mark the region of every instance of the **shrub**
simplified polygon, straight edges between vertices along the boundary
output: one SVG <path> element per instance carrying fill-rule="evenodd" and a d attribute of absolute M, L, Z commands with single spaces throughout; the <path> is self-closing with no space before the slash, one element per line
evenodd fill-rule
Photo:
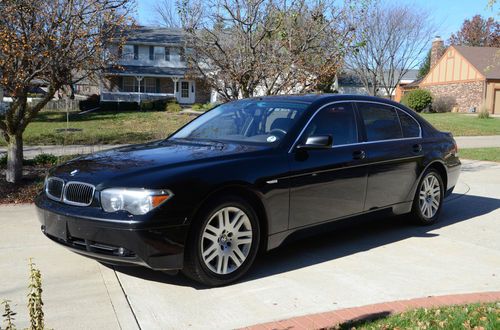
<path fill-rule="evenodd" d="M 437 96 L 432 98 L 432 112 L 441 113 L 447 112 L 451 112 L 453 108 L 456 104 L 456 100 L 454 97 L 450 96 Z"/>
<path fill-rule="evenodd" d="M 82 111 L 93 109 L 99 107 L 100 100 L 100 96 L 96 94 L 92 94 L 85 100 L 79 101 L 79 109 Z"/>
<path fill-rule="evenodd" d="M 426 90 L 420 89 L 415 90 L 411 91 L 404 95 L 403 100 L 402 98 L 401 103 L 416 111 L 416 112 L 420 112 L 427 108 L 431 105 L 432 101 L 432 97 L 430 92 Z"/>
<path fill-rule="evenodd" d="M 203 104 L 197 103 L 196 103 L 192 105 L 192 110 L 202 110 L 203 108 Z"/>
<path fill-rule="evenodd" d="M 140 110 L 143 111 L 148 111 L 153 110 L 154 106 L 154 103 L 151 101 L 142 101 L 140 105 Z"/>
<path fill-rule="evenodd" d="M 30 265 L 30 282 L 28 287 L 29 291 L 28 296 L 28 308 L 30 319 L 31 329 L 44 329 L 44 314 L 43 310 L 42 289 L 42 282 L 41 273 L 39 269 L 35 268 L 34 263 L 30 260 L 29 267 Z"/>
<path fill-rule="evenodd" d="M 176 101 L 175 98 L 168 98 L 164 99 L 154 100 L 154 110 L 159 111 L 164 111 L 166 108 L 168 102 Z"/>
<path fill-rule="evenodd" d="M 4 312 L 3 316 L 4 318 L 4 322 L 6 325 L 6 330 L 14 330 L 16 329 L 14 323 L 15 318 L 13 317 L 17 314 L 11 309 L 9 302 L 10 304 L 10 300 L 3 300 L 1 304 L 4 305 Z"/>
<path fill-rule="evenodd" d="M 176 100 L 169 100 L 166 104 L 165 110 L 168 112 L 177 112 L 181 111 L 182 108 L 181 107 Z"/>
<path fill-rule="evenodd" d="M 139 110 L 139 106 L 137 102 L 118 102 L 112 101 L 114 102 L 101 102 L 100 105 L 100 110 L 105 111 L 135 111 Z"/>
<path fill-rule="evenodd" d="M 58 162 L 58 157 L 52 154 L 40 153 L 42 154 L 39 154 L 33 158 L 33 164 L 36 165 L 56 165 Z"/>
<path fill-rule="evenodd" d="M 168 103 L 173 101 L 174 103 L 176 99 L 170 98 L 168 99 L 161 99 L 152 101 L 146 100 L 141 102 L 140 110 L 143 111 L 154 111 L 152 110 L 159 111 L 163 111 L 165 110 Z"/>
<path fill-rule="evenodd" d="M 484 105 L 483 104 L 480 108 L 480 111 L 478 113 L 478 118 L 481 119 L 488 119 L 490 118 L 490 114 L 486 106 Z"/>
<path fill-rule="evenodd" d="M 215 107 L 216 105 L 216 104 L 208 102 L 204 104 L 203 107 L 204 110 L 207 111 Z"/>
<path fill-rule="evenodd" d="M 194 110 L 207 111 L 211 109 L 215 106 L 215 104 L 208 102 L 204 104 L 196 103 L 197 104 L 193 104 L 192 109 Z"/>
<path fill-rule="evenodd" d="M 28 296 L 28 311 L 30 319 L 30 325 L 29 329 L 36 330 L 41 330 L 45 328 L 42 295 L 42 279 L 40 270 L 35 267 L 35 266 L 30 257 L 29 266 L 30 273 L 29 275 Z M 4 305 L 4 312 L 2 315 L 4 319 L 4 323 L 7 325 L 6 330 L 12 330 L 16 329 L 14 322 L 14 317 L 16 314 L 11 308 L 8 300 L 3 300 L 2 304 Z"/>

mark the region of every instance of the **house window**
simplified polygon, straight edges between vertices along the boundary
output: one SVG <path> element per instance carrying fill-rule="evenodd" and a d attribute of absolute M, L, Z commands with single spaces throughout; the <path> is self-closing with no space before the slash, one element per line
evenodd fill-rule
<path fill-rule="evenodd" d="M 144 82 L 145 90 L 146 93 L 156 93 L 156 79 L 154 78 L 144 78 Z"/>
<path fill-rule="evenodd" d="M 122 51 L 122 59 L 127 60 L 133 60 L 134 58 L 134 46 L 132 45 L 124 45 Z"/>
<path fill-rule="evenodd" d="M 181 97 L 184 98 L 188 98 L 189 96 L 189 82 L 183 82 L 185 81 L 181 82 Z"/>
<path fill-rule="evenodd" d="M 164 56 L 165 61 L 170 61 L 170 49 L 167 47 L 164 48 L 165 58 Z"/>
<path fill-rule="evenodd" d="M 163 47 L 156 47 L 155 45 L 154 50 L 154 60 L 158 61 L 159 60 L 164 60 L 166 57 L 165 50 L 167 50 Z"/>
<path fill-rule="evenodd" d="M 123 92 L 137 92 L 137 82 L 135 78 L 136 77 L 123 77 Z"/>

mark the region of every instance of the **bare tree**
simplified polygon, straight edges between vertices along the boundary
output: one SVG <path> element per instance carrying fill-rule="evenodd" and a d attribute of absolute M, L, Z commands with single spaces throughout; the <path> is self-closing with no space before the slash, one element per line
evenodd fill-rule
<path fill-rule="evenodd" d="M 132 0 L 54 0 L 49 4 L 44 0 L 3 0 L 0 18 L 0 86 L 12 97 L 13 101 L 4 116 L 0 118 L 0 132 L 8 144 L 6 180 L 15 184 L 21 179 L 22 173 L 23 145 L 23 133 L 27 126 L 44 106 L 53 98 L 55 93 L 64 88 L 71 89 L 74 83 L 100 70 L 112 60 L 105 47 L 111 38 L 120 43 L 122 30 L 129 24 L 128 16 Z M 38 101 L 28 102 L 28 93 L 35 82 L 42 82 L 47 88 L 45 95 Z"/>
<path fill-rule="evenodd" d="M 201 74 L 214 89 L 226 100 L 252 96 L 307 92 L 328 89 L 346 53 L 355 48 L 353 41 L 357 21 L 361 20 L 366 6 L 364 2 L 346 0 L 339 5 L 331 1 L 283 0 L 212 0 L 195 3 L 191 0 L 179 2 L 178 12 L 192 49 L 191 56 L 191 65 L 195 74 Z"/>
<path fill-rule="evenodd" d="M 176 28 L 180 29 L 184 26 L 192 26 L 198 23 L 202 16 L 203 2 L 202 0 L 191 1 L 179 0 L 162 0 L 164 1 L 156 2 L 155 7 L 160 25 L 170 28 Z M 189 11 L 189 15 L 182 15 L 181 11 Z M 181 15 L 184 17 L 185 23 L 181 19 Z"/>
<path fill-rule="evenodd" d="M 428 45 L 434 33 L 435 28 L 428 12 L 410 5 L 382 5 L 378 2 L 369 8 L 367 18 L 363 23 L 362 33 L 357 36 L 357 41 L 364 45 L 356 52 L 350 53 L 347 57 L 345 67 L 359 77 L 370 95 L 378 95 L 382 89 L 387 96 L 392 96 L 400 80 L 409 70 L 417 67 L 421 62 L 422 56 L 427 50 Z"/>

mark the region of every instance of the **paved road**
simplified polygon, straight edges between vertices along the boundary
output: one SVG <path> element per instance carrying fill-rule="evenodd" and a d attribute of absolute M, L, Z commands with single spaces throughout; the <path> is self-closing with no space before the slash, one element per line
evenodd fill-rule
<path fill-rule="evenodd" d="M 66 155 L 86 154 L 109 149 L 126 145 L 69 145 L 65 146 L 59 145 L 52 145 L 48 146 L 24 146 L 24 159 L 32 159 L 37 155 L 43 153 L 47 153 L 52 154 L 57 156 Z M 5 147 L 0 147 L 0 155 L 7 153 Z"/>
<path fill-rule="evenodd" d="M 464 148 L 473 148 L 496 147 L 500 147 L 500 137 L 498 134 L 493 136 L 461 136 L 455 137 L 459 149 Z"/>
<path fill-rule="evenodd" d="M 180 276 L 173 277 L 141 268 L 109 268 L 70 252 L 46 240 L 40 232 L 32 206 L 0 207 L 0 299 L 11 299 L 17 312 L 18 328 L 27 327 L 25 305 L 27 270 L 27 259 L 32 256 L 42 271 L 44 287 L 45 314 L 47 326 L 57 329 L 137 329 L 229 329 L 301 315 L 386 301 L 436 295 L 500 290 L 500 164 L 481 162 L 465 162 L 460 183 L 455 194 L 446 201 L 440 223 L 430 227 L 416 227 L 406 224 L 404 217 L 382 219 L 361 223 L 352 223 L 351 227 L 286 245 L 260 258 L 250 274 L 237 284 L 223 288 L 207 289 L 196 285 Z"/>

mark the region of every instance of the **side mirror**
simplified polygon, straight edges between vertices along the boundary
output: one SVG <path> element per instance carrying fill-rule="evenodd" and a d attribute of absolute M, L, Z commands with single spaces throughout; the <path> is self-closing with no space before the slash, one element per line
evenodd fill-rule
<path fill-rule="evenodd" d="M 305 143 L 301 145 L 298 145 L 297 148 L 302 149 L 320 149 L 331 148 L 333 144 L 333 139 L 331 135 L 319 135 L 317 136 L 312 136 L 308 137 Z"/>

